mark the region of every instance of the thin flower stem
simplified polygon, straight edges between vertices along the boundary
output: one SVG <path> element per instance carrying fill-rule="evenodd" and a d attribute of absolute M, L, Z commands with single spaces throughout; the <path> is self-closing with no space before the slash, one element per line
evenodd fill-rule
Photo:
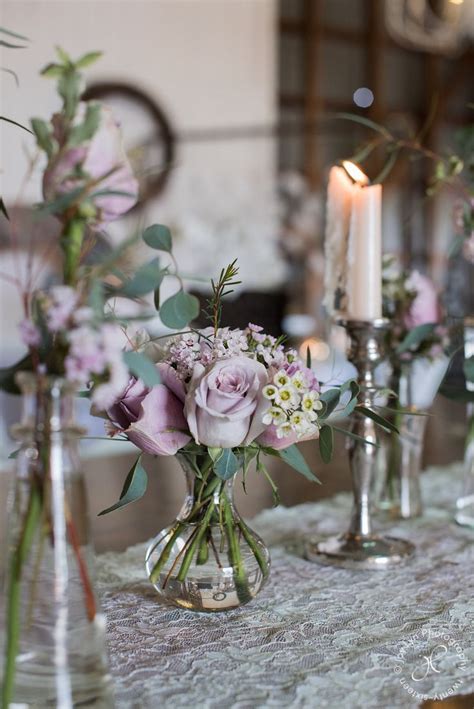
<path fill-rule="evenodd" d="M 96 603 L 94 594 L 87 567 L 82 556 L 78 535 L 66 500 L 65 499 L 64 505 L 67 529 L 69 537 L 77 562 L 84 593 L 85 606 L 89 622 L 92 622 L 96 615 Z"/>
<path fill-rule="evenodd" d="M 177 578 L 178 581 L 183 582 L 186 578 L 188 571 L 193 559 L 194 554 L 200 543 L 206 531 L 215 508 L 215 503 L 211 500 L 202 521 L 197 528 L 197 533 L 192 542 L 185 555 L 180 569 Z"/>
<path fill-rule="evenodd" d="M 173 546 L 177 538 L 184 529 L 186 525 L 182 522 L 179 522 L 172 532 L 171 536 L 159 558 L 152 570 L 149 577 L 151 583 L 156 583 L 163 568 L 163 567 L 168 560 Z"/>
<path fill-rule="evenodd" d="M 21 578 L 23 569 L 23 565 L 27 558 L 33 542 L 35 532 L 41 516 L 41 496 L 36 486 L 31 489 L 30 497 L 21 535 L 17 545 L 12 554 L 11 561 L 11 566 L 7 605 L 7 619 L 5 665 L 2 693 L 2 707 L 7 709 L 12 701 L 14 685 L 16 660 L 18 652 L 20 633 Z"/>
<path fill-rule="evenodd" d="M 199 530 L 199 526 L 196 526 L 188 538 L 186 542 L 183 547 L 177 555 L 172 564 L 163 584 L 163 589 L 165 588 L 173 573 L 178 563 L 194 540 Z"/>
<path fill-rule="evenodd" d="M 243 562 L 239 543 L 237 538 L 235 522 L 233 516 L 231 507 L 228 499 L 224 495 L 222 502 L 224 513 L 224 522 L 229 546 L 228 548 L 229 560 L 233 570 L 233 575 L 238 599 L 241 603 L 245 603 L 252 599 L 249 589 L 247 576 Z"/>
<path fill-rule="evenodd" d="M 237 523 L 248 545 L 252 551 L 262 572 L 264 579 L 268 578 L 269 572 L 269 567 L 267 562 L 257 542 L 251 533 L 249 529 L 240 518 Z"/>

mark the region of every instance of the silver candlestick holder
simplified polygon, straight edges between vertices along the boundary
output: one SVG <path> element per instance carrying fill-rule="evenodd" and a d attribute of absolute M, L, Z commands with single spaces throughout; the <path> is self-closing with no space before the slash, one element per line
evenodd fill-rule
<path fill-rule="evenodd" d="M 351 430 L 359 438 L 351 438 L 348 443 L 349 459 L 352 476 L 354 500 L 350 526 L 346 533 L 318 543 L 309 543 L 306 547 L 306 559 L 322 564 L 349 568 L 372 569 L 382 569 L 403 562 L 413 554 L 415 547 L 405 540 L 375 534 L 372 530 L 371 507 L 371 498 L 378 465 L 384 464 L 382 438 L 377 426 L 371 418 L 359 414 L 354 419 Z M 365 407 L 372 408 L 379 390 L 374 381 L 374 372 L 376 367 L 384 358 L 384 338 L 390 323 L 387 319 L 380 318 L 369 321 L 351 320 L 341 320 L 337 322 L 346 329 L 350 339 L 348 357 L 357 369 L 362 402 Z"/>

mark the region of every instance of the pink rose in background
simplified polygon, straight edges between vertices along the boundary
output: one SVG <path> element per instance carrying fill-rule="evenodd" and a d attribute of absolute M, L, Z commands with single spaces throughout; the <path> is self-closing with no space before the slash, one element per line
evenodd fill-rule
<path fill-rule="evenodd" d="M 216 362 L 205 369 L 201 364 L 196 364 L 185 402 L 185 412 L 190 431 L 197 443 L 213 447 L 230 448 L 241 445 L 249 445 L 265 428 L 262 418 L 270 403 L 262 397 L 261 393 L 268 380 L 267 370 L 260 362 L 245 356 L 239 356 Z"/>
<path fill-rule="evenodd" d="M 110 190 L 128 193 L 127 195 L 105 195 L 94 198 L 94 203 L 98 211 L 96 227 L 98 227 L 116 219 L 131 209 L 137 201 L 138 191 L 138 184 L 134 176 L 123 146 L 121 130 L 109 107 L 100 104 L 100 122 L 97 131 L 89 141 L 82 145 L 61 150 L 50 162 L 45 171 L 43 181 L 43 192 L 45 200 L 50 201 L 85 184 L 85 178 L 79 177 L 75 173 L 79 168 L 98 184 L 94 191 Z M 62 114 L 55 114 L 52 119 L 54 136 L 60 144 L 64 134 Z M 78 123 L 84 119 L 87 103 L 80 103 L 77 117 Z"/>
<path fill-rule="evenodd" d="M 440 316 L 440 309 L 438 297 L 434 284 L 429 278 L 421 274 L 417 271 L 413 271 L 410 276 L 406 284 L 409 289 L 417 292 L 408 312 L 405 316 L 404 321 L 405 326 L 409 329 L 428 323 L 435 323 L 439 322 Z"/>
<path fill-rule="evenodd" d="M 124 433 L 130 441 L 143 451 L 155 455 L 173 455 L 191 440 L 183 411 L 183 404 L 167 386 L 160 384 L 149 390 L 141 381 L 131 378 L 130 382 L 114 405 L 107 410 L 107 414 L 112 422 Z"/>

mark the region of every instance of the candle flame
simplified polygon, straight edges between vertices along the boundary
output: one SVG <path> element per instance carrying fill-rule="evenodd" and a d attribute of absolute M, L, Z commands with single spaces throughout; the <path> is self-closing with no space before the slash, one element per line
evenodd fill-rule
<path fill-rule="evenodd" d="M 351 178 L 353 179 L 353 181 L 362 186 L 368 184 L 369 180 L 365 174 L 356 164 L 346 160 L 342 162 L 343 167 Z"/>

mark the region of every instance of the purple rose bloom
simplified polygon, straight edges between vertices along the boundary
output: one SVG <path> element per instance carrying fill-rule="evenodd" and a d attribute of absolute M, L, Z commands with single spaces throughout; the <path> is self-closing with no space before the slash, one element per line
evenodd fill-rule
<path fill-rule="evenodd" d="M 218 361 L 206 368 L 196 363 L 185 403 L 185 412 L 190 431 L 197 443 L 214 447 L 229 448 L 249 444 L 264 430 L 263 415 L 270 403 L 261 396 L 262 389 L 268 382 L 267 371 L 261 363 L 246 356 L 239 356 Z"/>
<path fill-rule="evenodd" d="M 163 383 L 149 389 L 139 380 L 131 378 L 130 382 L 116 403 L 106 411 L 110 419 L 127 437 L 134 444 L 143 451 L 155 455 L 173 455 L 191 440 L 183 411 L 183 402 Z"/>
<path fill-rule="evenodd" d="M 440 316 L 440 310 L 438 296 L 433 282 L 427 277 L 421 274 L 417 271 L 413 271 L 408 279 L 407 286 L 410 290 L 416 291 L 416 295 L 410 306 L 409 310 L 404 319 L 405 328 L 410 329 L 428 323 L 435 323 L 439 322 Z"/>
<path fill-rule="evenodd" d="M 116 219 L 131 209 L 137 201 L 138 185 L 123 147 L 121 130 L 109 107 L 100 104 L 100 122 L 97 130 L 91 139 L 84 144 L 60 150 L 48 163 L 43 179 L 43 193 L 46 200 L 51 201 L 62 195 L 87 184 L 87 178 L 77 176 L 76 171 L 79 169 L 88 175 L 89 180 L 98 182 L 95 191 L 111 191 L 128 193 L 123 195 L 105 195 L 94 198 L 94 204 L 97 210 L 96 228 Z M 55 114 L 52 120 L 54 136 L 60 145 L 64 142 L 63 115 Z M 85 115 L 86 103 L 80 103 L 76 120 L 81 121 Z"/>

